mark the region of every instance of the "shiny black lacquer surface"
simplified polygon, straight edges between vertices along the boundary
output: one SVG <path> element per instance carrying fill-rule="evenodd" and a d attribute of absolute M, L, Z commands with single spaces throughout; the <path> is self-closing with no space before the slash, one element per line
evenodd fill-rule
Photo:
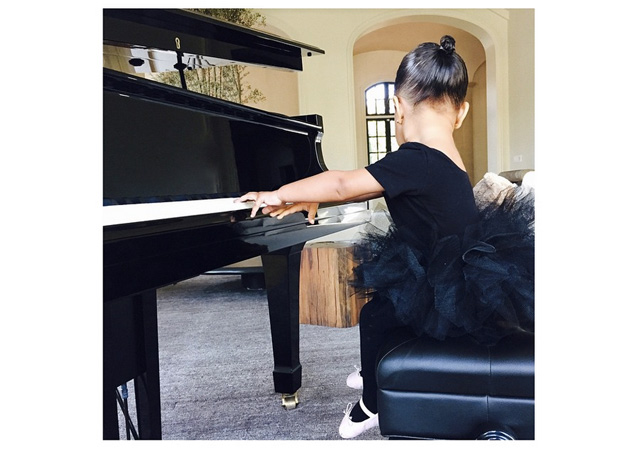
<path fill-rule="evenodd" d="M 308 116 L 292 118 L 255 109 L 194 93 L 155 82 L 104 69 L 103 136 L 104 205 L 142 201 L 185 200 L 235 196 L 240 192 L 255 190 L 273 190 L 284 184 L 319 173 L 325 169 L 320 150 L 322 124 L 320 116 Z"/>
<path fill-rule="evenodd" d="M 230 63 L 248 64 L 294 70 L 302 70 L 302 57 L 325 53 L 321 49 L 259 31 L 246 28 L 192 12 L 174 9 L 103 9 L 104 44 L 113 46 L 142 50 L 142 54 L 152 55 L 152 52 L 181 52 L 182 60 L 190 69 Z"/>
<path fill-rule="evenodd" d="M 249 190 L 273 190 L 284 184 L 325 171 L 320 148 L 322 129 L 320 116 L 288 117 L 216 99 L 159 83 L 104 69 L 103 164 L 103 201 L 105 206 L 236 197 Z M 292 224 L 306 228 L 303 216 L 296 215 L 285 220 L 249 219 L 243 210 L 104 227 L 104 300 L 155 288 L 192 277 L 209 270 L 274 250 L 270 237 L 276 228 L 280 234 Z M 296 233 L 289 246 L 304 240 Z M 276 249 L 284 246 L 279 236 Z"/>

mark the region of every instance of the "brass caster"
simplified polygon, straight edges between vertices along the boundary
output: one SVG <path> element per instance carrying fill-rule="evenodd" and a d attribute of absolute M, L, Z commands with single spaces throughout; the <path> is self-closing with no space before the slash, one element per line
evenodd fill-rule
<path fill-rule="evenodd" d="M 282 394 L 282 406 L 287 410 L 295 409 L 297 406 L 299 402 L 298 395 L 298 391 L 297 393 L 291 394 Z"/>

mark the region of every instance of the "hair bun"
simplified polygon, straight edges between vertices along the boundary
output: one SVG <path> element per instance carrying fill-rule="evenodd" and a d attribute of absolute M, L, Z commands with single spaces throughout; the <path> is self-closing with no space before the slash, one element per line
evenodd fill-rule
<path fill-rule="evenodd" d="M 455 50 L 455 40 L 452 36 L 446 35 L 441 38 L 440 43 L 440 49 L 445 51 L 448 54 L 452 54 Z"/>

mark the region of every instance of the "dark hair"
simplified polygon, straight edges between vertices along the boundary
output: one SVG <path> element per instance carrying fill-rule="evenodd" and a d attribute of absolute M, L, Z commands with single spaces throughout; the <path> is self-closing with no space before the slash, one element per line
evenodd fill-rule
<path fill-rule="evenodd" d="M 465 64 L 461 57 L 455 51 L 455 39 L 445 34 L 440 41 L 440 45 L 431 42 L 421 44 L 404 57 L 397 71 L 395 83 L 395 90 L 396 94 L 415 104 L 425 101 L 438 102 L 448 100 L 458 109 L 465 100 L 468 83 L 468 76 Z"/>

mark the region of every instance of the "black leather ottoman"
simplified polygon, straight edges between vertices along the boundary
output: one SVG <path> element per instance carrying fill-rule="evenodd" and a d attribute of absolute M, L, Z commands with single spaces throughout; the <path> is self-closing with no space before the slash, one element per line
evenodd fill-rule
<path fill-rule="evenodd" d="M 449 339 L 442 341 L 405 334 L 394 335 L 379 356 L 377 371 L 379 419 L 381 435 L 392 438 L 431 439 L 534 439 L 534 334 L 521 332 L 506 337 L 493 346 L 479 345 L 468 337 Z"/>

